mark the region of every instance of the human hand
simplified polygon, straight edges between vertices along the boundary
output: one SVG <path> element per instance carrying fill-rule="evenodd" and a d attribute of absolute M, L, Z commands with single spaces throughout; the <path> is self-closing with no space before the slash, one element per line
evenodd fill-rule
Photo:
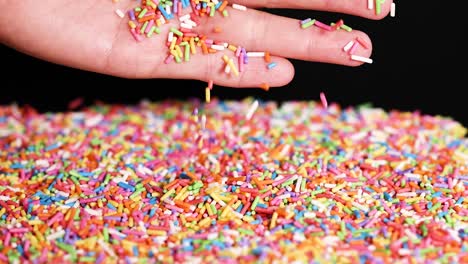
<path fill-rule="evenodd" d="M 232 56 L 232 52 L 227 50 L 218 52 L 214 54 L 202 55 L 200 51 L 191 57 L 190 62 L 163 64 L 169 50 L 165 44 L 170 27 L 178 27 L 180 22 L 176 19 L 170 20 L 168 25 L 161 25 L 161 34 L 137 43 L 128 31 L 128 18 L 121 19 L 113 12 L 117 9 L 125 11 L 136 6 L 135 1 L 123 1 L 119 2 L 90 0 L 70 1 L 60 0 L 38 1 L 29 0 L 19 1 L 0 0 L 0 41 L 20 51 L 45 60 L 75 68 L 127 78 L 177 78 L 182 79 L 213 80 L 216 84 L 234 87 L 254 87 L 266 82 L 271 86 L 281 86 L 292 80 L 294 73 L 294 67 L 286 58 L 356 66 L 361 64 L 349 59 L 349 55 L 342 51 L 343 46 L 358 36 L 369 44 L 369 49 L 361 49 L 356 53 L 367 58 L 371 53 L 371 41 L 365 33 L 355 30 L 348 32 L 341 30 L 331 32 L 315 27 L 300 29 L 299 20 L 282 17 L 251 9 L 263 7 L 308 9 L 346 13 L 372 19 L 380 19 L 386 16 L 390 9 L 391 0 L 384 1 L 380 15 L 376 15 L 374 10 L 367 10 L 367 0 L 237 0 L 233 2 L 250 7 L 245 11 L 235 10 L 228 6 L 229 17 L 224 17 L 217 13 L 214 17 L 203 17 L 194 31 L 213 39 L 245 47 L 247 51 L 268 51 L 274 55 L 271 60 L 278 64 L 274 69 L 268 70 L 264 59 L 250 59 L 246 68 L 238 77 L 225 75 L 221 57 L 226 54 Z M 216 33 L 212 30 L 217 26 L 223 31 Z M 185 12 L 192 11 L 188 7 Z"/>

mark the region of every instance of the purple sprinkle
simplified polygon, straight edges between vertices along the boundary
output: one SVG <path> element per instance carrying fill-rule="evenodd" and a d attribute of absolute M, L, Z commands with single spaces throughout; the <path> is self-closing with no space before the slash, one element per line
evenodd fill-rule
<path fill-rule="evenodd" d="M 134 10 L 133 9 L 129 11 L 128 10 L 129 18 L 133 21 L 135 21 L 136 20 Z"/>

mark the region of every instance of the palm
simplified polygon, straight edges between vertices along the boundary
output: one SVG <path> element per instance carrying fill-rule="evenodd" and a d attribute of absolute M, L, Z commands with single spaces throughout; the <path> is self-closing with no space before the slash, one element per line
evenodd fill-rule
<path fill-rule="evenodd" d="M 168 53 L 165 43 L 170 26 L 179 27 L 176 20 L 169 21 L 172 25 L 162 25 L 161 34 L 137 43 L 128 31 L 128 18 L 120 19 L 113 10 L 119 9 L 125 11 L 137 4 L 133 1 L 122 1 L 115 4 L 108 0 L 84 0 L 76 1 L 52 0 L 46 1 L 25 0 L 6 5 L 5 14 L 0 20 L 10 25 L 6 40 L 18 49 L 47 60 L 72 67 L 128 78 L 185 78 L 205 80 L 212 79 L 218 84 L 234 86 L 255 86 L 262 82 L 267 82 L 273 85 L 281 85 L 286 83 L 293 77 L 293 67 L 284 57 L 350 65 L 358 65 L 341 52 L 342 46 L 357 35 L 367 40 L 367 36 L 361 32 L 323 32 L 314 28 L 304 36 L 304 32 L 297 25 L 297 20 L 275 16 L 253 10 L 245 12 L 230 9 L 230 16 L 226 19 L 217 14 L 214 18 L 204 19 L 196 31 L 211 38 L 243 46 L 249 50 L 260 51 L 267 50 L 282 57 L 272 57 L 278 65 L 274 71 L 267 71 L 264 60 L 251 60 L 246 71 L 236 78 L 222 73 L 221 55 L 233 53 L 223 52 L 207 55 L 198 54 L 191 57 L 190 62 L 179 64 L 174 63 L 164 64 L 163 62 Z M 300 8 L 314 8 L 345 12 L 371 17 L 366 11 L 359 11 L 366 0 L 350 0 L 340 6 L 325 8 L 319 5 L 325 0 L 315 0 L 315 5 L 309 1 L 292 1 Z M 18 14 L 33 22 L 27 23 L 13 22 Z M 240 0 L 237 3 L 254 5 L 266 1 L 254 0 L 248 1 Z M 289 1 L 269 1 L 282 8 Z M 222 27 L 223 33 L 213 33 L 214 26 Z M 351 2 L 359 3 L 360 8 L 352 8 Z M 389 2 L 383 8 L 383 16 L 388 10 Z M 362 51 L 365 56 L 370 55 L 369 51 Z M 292 49 L 290 43 L 295 43 L 296 47 Z"/>

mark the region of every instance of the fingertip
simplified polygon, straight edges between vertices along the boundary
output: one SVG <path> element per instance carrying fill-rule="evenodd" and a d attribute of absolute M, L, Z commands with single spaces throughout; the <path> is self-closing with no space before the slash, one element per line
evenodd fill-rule
<path fill-rule="evenodd" d="M 293 65 L 289 60 L 282 58 L 276 58 L 280 60 L 279 62 L 278 69 L 278 73 L 274 74 L 272 74 L 270 86 L 273 87 L 279 87 L 284 86 L 290 83 L 293 79 L 295 74 L 295 70 Z"/>
<path fill-rule="evenodd" d="M 375 2 L 377 1 L 371 0 L 374 1 L 374 6 L 372 9 L 368 9 L 368 14 L 366 17 L 373 20 L 381 20 L 388 16 L 390 12 L 392 3 L 393 3 L 393 0 L 384 0 L 384 2 L 380 4 L 380 9 L 377 8 Z M 379 1 L 381 0 L 376 0 Z"/>

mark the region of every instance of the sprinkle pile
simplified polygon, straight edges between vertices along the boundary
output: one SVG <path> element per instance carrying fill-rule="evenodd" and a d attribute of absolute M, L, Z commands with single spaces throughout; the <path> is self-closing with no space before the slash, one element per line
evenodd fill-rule
<path fill-rule="evenodd" d="M 439 261 L 443 263 L 466 263 L 468 259 L 468 190 L 468 141 L 464 136 L 467 130 L 452 120 L 413 113 L 383 111 L 367 107 L 341 109 L 338 105 L 327 103 L 327 108 L 316 102 L 295 102 L 279 105 L 247 99 L 240 102 L 220 101 L 212 98 L 211 103 L 166 101 L 158 103 L 144 102 L 137 106 L 97 105 L 77 112 L 39 114 L 27 107 L 0 106 L 0 262 L 14 263 L 18 261 L 102 263 L 119 259 L 127 263 L 142 261 L 209 263 L 213 261 L 227 263 L 265 262 L 288 263 L 313 259 L 321 263 L 375 263 Z"/>

